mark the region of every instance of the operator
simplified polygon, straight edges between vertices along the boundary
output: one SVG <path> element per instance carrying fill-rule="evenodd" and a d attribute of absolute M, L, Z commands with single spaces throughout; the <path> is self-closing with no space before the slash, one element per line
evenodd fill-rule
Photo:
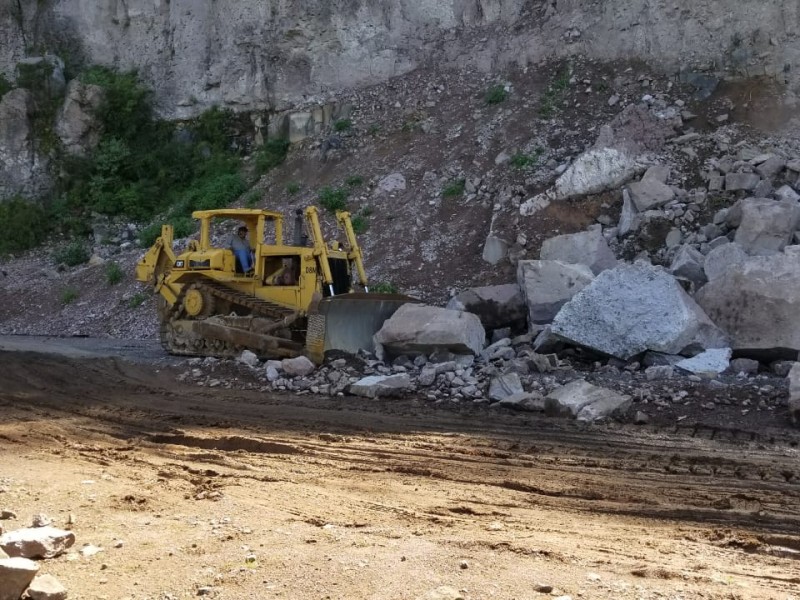
<path fill-rule="evenodd" d="M 231 237 L 230 248 L 233 252 L 240 267 L 242 272 L 249 273 L 253 271 L 253 257 L 248 238 L 248 230 L 246 226 L 240 226 L 237 231 L 237 234 Z"/>

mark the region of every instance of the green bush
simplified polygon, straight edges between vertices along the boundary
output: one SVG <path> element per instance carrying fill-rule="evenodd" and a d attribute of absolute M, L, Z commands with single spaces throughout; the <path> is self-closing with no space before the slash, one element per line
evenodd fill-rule
<path fill-rule="evenodd" d="M 338 132 L 342 132 L 350 130 L 352 127 L 352 121 L 349 119 L 340 119 L 334 122 L 334 130 Z"/>
<path fill-rule="evenodd" d="M 338 210 L 342 210 L 346 209 L 347 205 L 348 191 L 343 188 L 338 188 L 324 187 L 319 191 L 318 198 L 320 205 L 332 213 Z"/>
<path fill-rule="evenodd" d="M 278 166 L 284 162 L 290 145 L 288 140 L 280 138 L 274 138 L 267 141 L 257 152 L 255 158 L 255 170 L 258 175 L 263 175 L 273 168 Z"/>
<path fill-rule="evenodd" d="M 541 153 L 540 149 L 535 151 L 536 152 L 530 154 L 522 153 L 517 153 L 511 158 L 510 163 L 514 168 L 522 169 L 537 164 Z"/>
<path fill-rule="evenodd" d="M 351 220 L 352 227 L 354 232 L 359 235 L 365 233 L 367 230 L 369 225 L 366 217 L 362 215 L 355 215 Z"/>
<path fill-rule="evenodd" d="M 347 186 L 353 188 L 358 187 L 362 185 L 364 181 L 363 177 L 358 175 L 347 177 L 346 182 Z"/>
<path fill-rule="evenodd" d="M 487 91 L 485 96 L 485 100 L 487 104 L 497 104 L 501 103 L 507 99 L 508 93 L 504 85 L 498 84 L 493 86 Z"/>
<path fill-rule="evenodd" d="M 251 190 L 245 195 L 244 200 L 244 206 L 247 208 L 255 208 L 261 198 L 261 192 L 258 190 Z"/>
<path fill-rule="evenodd" d="M 67 245 L 61 248 L 54 253 L 54 258 L 57 263 L 69 266 L 76 266 L 88 262 L 90 255 L 88 250 L 85 244 L 78 240 L 74 240 Z"/>
<path fill-rule="evenodd" d="M 465 183 L 466 183 L 464 179 L 460 179 L 454 181 L 450 183 L 444 188 L 442 192 L 442 196 L 446 198 L 451 197 L 457 197 L 463 195 L 465 188 Z"/>
<path fill-rule="evenodd" d="M 20 252 L 36 246 L 42 242 L 48 235 L 48 221 L 45 217 L 45 211 L 37 204 L 13 197 L 10 201 L 0 202 L 0 255 Z"/>
<path fill-rule="evenodd" d="M 375 293 L 379 293 L 394 294 L 398 293 L 398 289 L 390 282 L 380 282 L 372 287 L 371 291 Z"/>
<path fill-rule="evenodd" d="M 147 295 L 143 293 L 137 292 L 128 300 L 127 304 L 128 308 L 133 309 L 137 308 L 143 304 L 147 300 Z"/>
<path fill-rule="evenodd" d="M 153 223 L 140 231 L 138 238 L 141 247 L 150 248 L 161 234 L 162 225 L 170 222 L 173 226 L 173 234 L 175 239 L 180 239 L 188 237 L 194 233 L 197 227 L 196 221 L 188 217 L 178 217 L 165 221 L 160 221 Z"/>
<path fill-rule="evenodd" d="M 70 304 L 79 298 L 79 293 L 76 288 L 68 287 L 63 290 L 61 294 L 60 300 L 63 305 Z"/>
<path fill-rule="evenodd" d="M 286 187 L 286 190 L 289 195 L 293 195 L 300 191 L 300 185 L 296 182 L 289 182 Z"/>
<path fill-rule="evenodd" d="M 123 271 L 117 262 L 111 262 L 107 264 L 105 272 L 106 276 L 106 280 L 108 284 L 112 286 L 118 284 L 123 280 L 124 276 Z"/>

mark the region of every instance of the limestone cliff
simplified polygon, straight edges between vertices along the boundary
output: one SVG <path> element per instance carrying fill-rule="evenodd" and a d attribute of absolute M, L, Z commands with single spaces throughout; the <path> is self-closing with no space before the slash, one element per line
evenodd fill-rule
<path fill-rule="evenodd" d="M 102 64 L 127 69 L 136 68 L 154 88 L 161 115 L 172 118 L 189 117 L 216 103 L 239 110 L 278 110 L 331 95 L 344 88 L 374 83 L 430 63 L 445 67 L 472 67 L 485 72 L 500 72 L 511 65 L 532 66 L 545 59 L 579 54 L 606 60 L 639 58 L 669 71 L 688 66 L 721 74 L 770 75 L 794 85 L 798 83 L 800 4 L 795 0 L 363 0 L 42 0 L 1 0 L 0 11 L 0 71 L 12 75 L 15 63 L 31 48 L 59 53 L 69 62 Z"/>

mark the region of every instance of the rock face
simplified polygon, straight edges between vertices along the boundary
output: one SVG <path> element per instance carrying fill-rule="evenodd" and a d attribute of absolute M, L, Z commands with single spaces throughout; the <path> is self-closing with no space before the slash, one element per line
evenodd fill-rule
<path fill-rule="evenodd" d="M 80 80 L 74 79 L 68 84 L 64 103 L 58 117 L 55 130 L 62 142 L 66 151 L 74 156 L 84 156 L 96 147 L 99 142 L 101 134 L 101 126 L 94 113 L 100 106 L 104 98 L 104 91 L 100 86 L 83 84 Z"/>
<path fill-rule="evenodd" d="M 485 331 L 478 316 L 467 312 L 450 310 L 425 305 L 405 304 L 399 308 L 375 335 L 374 341 L 391 354 L 428 354 L 438 351 L 447 351 L 456 354 L 480 354 L 485 342 Z"/>
<path fill-rule="evenodd" d="M 31 118 L 33 103 L 30 93 L 24 89 L 14 89 L 5 94 L 0 100 L 0 199 L 19 194 L 31 197 L 36 196 L 48 187 L 47 160 L 37 154 L 34 144 Z"/>
<path fill-rule="evenodd" d="M 571 264 L 580 264 L 588 266 L 595 275 L 605 270 L 615 267 L 617 263 L 616 257 L 610 249 L 601 231 L 593 230 L 553 237 L 543 243 L 540 254 L 541 260 L 553 260 Z"/>
<path fill-rule="evenodd" d="M 767 257 L 754 257 L 728 268 L 725 272 L 709 282 L 696 294 L 696 300 L 712 320 L 730 336 L 733 349 L 742 353 L 750 351 L 784 355 L 795 359 L 800 347 L 800 246 L 790 246 L 783 253 Z"/>
<path fill-rule="evenodd" d="M 605 271 L 561 309 L 552 324 L 552 333 L 569 341 L 624 360 L 647 350 L 677 355 L 688 348 L 702 349 L 728 346 L 726 337 L 684 291 L 676 280 L 662 269 L 640 262 Z"/>
<path fill-rule="evenodd" d="M 541 260 L 537 261 L 519 261 L 517 271 L 519 286 L 523 293 L 527 306 L 529 322 L 533 324 L 550 324 L 562 306 L 576 294 L 593 281 L 594 275 L 588 266 L 580 264 L 570 264 L 553 260 Z"/>
<path fill-rule="evenodd" d="M 0 559 L 0 600 L 19 600 L 22 595 L 33 579 L 39 568 L 35 562 L 24 558 L 15 557 L 15 558 Z"/>
<path fill-rule="evenodd" d="M 765 0 L 756 7 L 733 0 L 676 0 L 611 0 L 601 3 L 568 2 L 533 6 L 525 0 L 381 1 L 265 3 L 259 0 L 219 0 L 209 3 L 180 0 L 169 2 L 99 0 L 87 11 L 83 0 L 57 0 L 45 3 L 21 2 L 21 14 L 0 10 L 0 71 L 10 74 L 29 46 L 50 39 L 66 40 L 81 51 L 87 64 L 113 64 L 121 70 L 137 68 L 146 75 L 166 116 L 182 118 L 195 115 L 216 104 L 237 109 L 279 108 L 302 98 L 384 80 L 410 71 L 429 59 L 436 59 L 442 68 L 465 66 L 496 73 L 510 64 L 533 65 L 546 58 L 578 54 L 605 60 L 640 59 L 668 69 L 696 61 L 786 78 L 791 86 L 797 84 L 795 69 L 784 72 L 783 65 L 796 63 L 800 42 L 783 32 L 797 13 L 795 0 Z M 729 35 L 719 35 L 719 15 L 724 15 L 727 32 L 772 32 L 776 35 L 744 36 L 744 43 L 732 54 Z M 474 41 L 495 29 L 503 32 L 489 48 Z M 564 43 L 564 32 L 577 27 L 581 43 Z"/>
<path fill-rule="evenodd" d="M 515 284 L 500 285 L 471 288 L 453 297 L 447 304 L 446 309 L 465 311 L 477 315 L 486 330 L 492 330 L 509 326 L 514 331 L 521 331 L 525 328 L 527 312 L 524 297 L 519 285 Z"/>

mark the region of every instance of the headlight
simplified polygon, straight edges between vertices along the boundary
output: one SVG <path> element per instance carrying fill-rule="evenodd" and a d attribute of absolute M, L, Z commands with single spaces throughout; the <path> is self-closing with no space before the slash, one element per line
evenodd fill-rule
<path fill-rule="evenodd" d="M 175 263 L 175 268 L 184 268 L 185 264 L 184 260 L 177 260 Z"/>

